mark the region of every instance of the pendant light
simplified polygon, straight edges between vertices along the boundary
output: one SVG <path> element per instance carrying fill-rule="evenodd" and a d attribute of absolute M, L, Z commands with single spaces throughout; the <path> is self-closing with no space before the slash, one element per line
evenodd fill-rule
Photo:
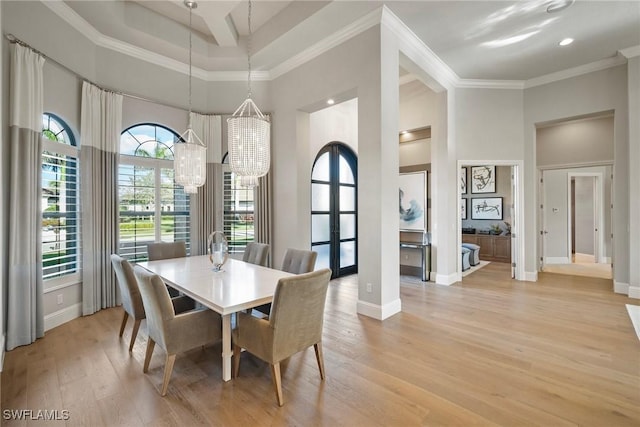
<path fill-rule="evenodd" d="M 174 162 L 175 180 L 176 184 L 183 186 L 185 193 L 197 193 L 197 188 L 205 184 L 206 176 L 206 146 L 195 133 L 192 129 L 191 115 L 192 111 L 192 15 L 193 9 L 197 8 L 197 3 L 194 1 L 184 0 L 185 7 L 189 7 L 189 109 L 188 126 L 186 130 L 180 137 L 181 141 L 176 142 L 174 146 Z"/>
<path fill-rule="evenodd" d="M 240 177 L 241 185 L 247 187 L 255 187 L 258 183 L 258 178 L 267 174 L 270 166 L 270 121 L 259 109 L 251 98 L 251 40 L 252 36 L 251 23 L 252 3 L 248 1 L 248 32 L 247 47 L 248 69 L 248 94 L 246 99 L 227 121 L 228 127 L 229 161 L 231 171 Z"/>

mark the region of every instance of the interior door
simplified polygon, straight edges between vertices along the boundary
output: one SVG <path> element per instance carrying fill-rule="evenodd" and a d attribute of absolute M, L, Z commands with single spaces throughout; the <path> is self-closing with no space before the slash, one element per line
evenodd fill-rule
<path fill-rule="evenodd" d="M 312 174 L 312 203 L 311 212 L 312 234 L 312 249 L 319 253 L 315 268 L 331 268 L 333 278 L 358 272 L 357 271 L 357 162 L 355 154 L 349 147 L 341 143 L 335 142 L 327 145 L 319 152 L 314 163 Z"/>

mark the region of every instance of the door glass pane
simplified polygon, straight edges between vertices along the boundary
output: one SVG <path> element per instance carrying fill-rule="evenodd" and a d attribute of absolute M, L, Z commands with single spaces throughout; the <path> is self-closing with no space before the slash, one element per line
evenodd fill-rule
<path fill-rule="evenodd" d="M 328 243 L 324 245 L 320 245 L 314 246 L 313 245 L 312 250 L 317 252 L 318 254 L 315 267 L 315 270 L 326 268 L 330 268 L 330 247 Z"/>
<path fill-rule="evenodd" d="M 314 183 L 312 186 L 312 211 L 329 211 L 330 207 L 330 188 L 329 184 L 318 184 Z"/>
<path fill-rule="evenodd" d="M 312 242 L 321 242 L 330 240 L 330 231 L 329 214 L 324 214 L 320 215 L 315 213 L 312 217 Z"/>
<path fill-rule="evenodd" d="M 346 239 L 355 238 L 355 233 L 356 225 L 355 214 L 340 214 L 340 239 Z"/>
<path fill-rule="evenodd" d="M 355 264 L 355 241 L 351 241 L 347 242 L 340 242 L 340 268 L 351 266 Z"/>
<path fill-rule="evenodd" d="M 353 172 L 350 166 L 344 157 L 341 154 L 339 157 L 339 175 L 340 183 L 355 184 Z"/>
<path fill-rule="evenodd" d="M 355 187 L 340 186 L 340 211 L 355 211 Z"/>
<path fill-rule="evenodd" d="M 317 160 L 313 168 L 312 177 L 313 180 L 328 181 L 330 180 L 330 171 L 329 166 L 330 168 L 329 157 L 329 152 L 326 152 L 320 156 Z"/>

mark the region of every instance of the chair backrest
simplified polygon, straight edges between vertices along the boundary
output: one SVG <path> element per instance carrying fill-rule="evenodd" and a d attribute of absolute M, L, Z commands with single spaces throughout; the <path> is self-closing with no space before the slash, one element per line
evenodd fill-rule
<path fill-rule="evenodd" d="M 187 257 L 186 247 L 185 242 L 179 241 L 177 242 L 168 242 L 150 243 L 147 245 L 149 261 L 183 257 Z"/>
<path fill-rule="evenodd" d="M 175 311 L 168 291 L 162 279 L 156 274 L 152 273 L 140 266 L 135 266 L 134 272 L 142 298 L 146 314 L 148 334 L 160 347 L 166 350 L 167 346 L 167 326 L 170 321 L 175 318 Z"/>
<path fill-rule="evenodd" d="M 274 339 L 273 348 L 275 360 L 280 360 L 321 341 L 322 335 L 325 301 L 329 282 L 331 275 L 331 269 L 325 269 L 280 279 L 277 285 L 273 300 L 269 322 L 270 326 L 274 329 Z"/>
<path fill-rule="evenodd" d="M 243 261 L 253 264 L 264 266 L 268 265 L 267 264 L 267 260 L 269 251 L 269 246 L 268 244 L 253 242 L 249 242 L 246 246 L 243 256 Z"/>
<path fill-rule="evenodd" d="M 304 250 L 288 248 L 285 253 L 281 269 L 283 271 L 295 274 L 299 274 L 311 272 L 314 269 L 317 256 L 317 252 L 308 250 Z"/>
<path fill-rule="evenodd" d="M 145 312 L 142 299 L 134 273 L 133 268 L 127 260 L 116 254 L 111 254 L 111 262 L 115 272 L 123 304 L 124 309 L 132 318 L 137 319 L 145 319 Z"/>

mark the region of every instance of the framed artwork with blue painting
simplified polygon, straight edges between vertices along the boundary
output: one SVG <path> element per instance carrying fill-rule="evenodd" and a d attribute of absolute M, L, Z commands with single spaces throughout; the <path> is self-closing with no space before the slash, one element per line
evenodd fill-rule
<path fill-rule="evenodd" d="M 400 230 L 405 231 L 419 231 L 426 232 L 427 220 L 427 174 L 425 170 L 419 172 L 401 173 L 399 177 L 399 206 Z"/>

